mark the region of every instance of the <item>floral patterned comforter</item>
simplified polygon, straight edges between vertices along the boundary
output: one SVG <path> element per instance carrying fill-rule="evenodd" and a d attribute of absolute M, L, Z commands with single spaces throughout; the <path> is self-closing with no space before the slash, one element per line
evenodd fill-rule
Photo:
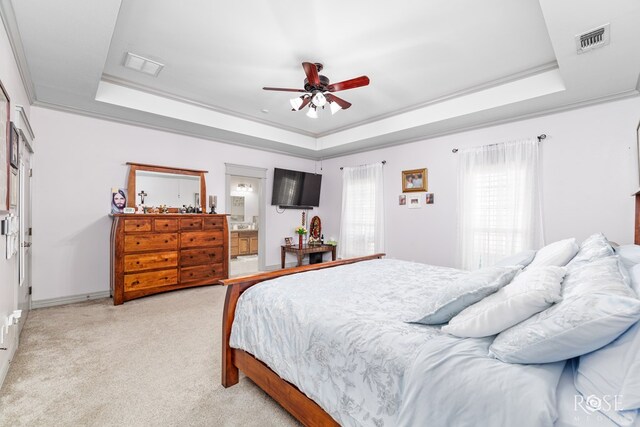
<path fill-rule="evenodd" d="M 474 425 L 481 419 L 507 425 L 528 426 L 552 425 L 556 417 L 555 391 L 564 363 L 545 365 L 509 365 L 487 356 L 491 339 L 460 339 L 441 332 L 439 327 L 410 324 L 405 321 L 420 317 L 422 308 L 444 286 L 468 273 L 460 270 L 389 259 L 382 259 L 291 275 L 258 284 L 244 293 L 238 302 L 231 337 L 231 346 L 247 351 L 265 363 L 282 378 L 294 384 L 342 425 L 354 426 L 441 425 Z"/>

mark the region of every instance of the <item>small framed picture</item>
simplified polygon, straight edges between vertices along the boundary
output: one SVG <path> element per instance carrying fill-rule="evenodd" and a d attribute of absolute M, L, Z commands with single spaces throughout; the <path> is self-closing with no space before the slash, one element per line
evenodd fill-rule
<path fill-rule="evenodd" d="M 406 195 L 399 195 L 399 205 L 401 206 L 405 206 L 406 204 Z"/>
<path fill-rule="evenodd" d="M 111 188 L 111 214 L 118 214 L 123 213 L 125 208 L 127 204 L 127 197 L 126 199 L 127 190 L 119 188 Z"/>
<path fill-rule="evenodd" d="M 434 204 L 434 193 L 426 193 L 425 204 Z"/>
<path fill-rule="evenodd" d="M 412 209 L 421 208 L 421 197 L 412 195 L 408 197 L 408 207 Z"/>
<path fill-rule="evenodd" d="M 10 173 L 9 204 L 10 209 L 13 210 L 17 209 L 18 203 L 19 182 L 18 171 L 17 169 L 11 169 Z"/>
<path fill-rule="evenodd" d="M 285 245 L 289 247 L 290 246 L 292 246 L 292 238 L 290 237 L 286 237 L 284 238 L 285 242 Z"/>
<path fill-rule="evenodd" d="M 427 183 L 427 168 L 422 168 L 424 169 L 419 169 L 402 171 L 402 192 L 416 192 L 427 191 L 428 186 Z"/>
<path fill-rule="evenodd" d="M 19 159 L 19 135 L 18 131 L 13 122 L 10 122 L 10 151 L 9 156 L 10 164 L 12 167 L 17 169 L 19 167 L 18 163 Z"/>

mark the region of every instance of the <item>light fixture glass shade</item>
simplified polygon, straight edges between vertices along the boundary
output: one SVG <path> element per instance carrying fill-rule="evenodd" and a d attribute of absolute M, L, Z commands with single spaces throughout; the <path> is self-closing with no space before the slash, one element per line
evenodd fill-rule
<path fill-rule="evenodd" d="M 332 115 L 336 113 L 337 112 L 343 108 L 335 102 L 330 102 L 330 108 Z"/>
<path fill-rule="evenodd" d="M 290 99 L 290 103 L 293 109 L 297 111 L 300 107 L 302 105 L 303 101 L 302 97 L 298 97 L 296 98 Z"/>
<path fill-rule="evenodd" d="M 312 99 L 312 103 L 316 106 L 319 107 L 323 107 L 327 102 L 326 98 L 322 92 L 318 91 L 319 92 L 316 92 Z"/>
<path fill-rule="evenodd" d="M 315 107 L 310 106 L 307 113 L 306 112 L 306 116 L 310 118 L 316 119 L 318 118 L 318 114 L 317 111 Z"/>

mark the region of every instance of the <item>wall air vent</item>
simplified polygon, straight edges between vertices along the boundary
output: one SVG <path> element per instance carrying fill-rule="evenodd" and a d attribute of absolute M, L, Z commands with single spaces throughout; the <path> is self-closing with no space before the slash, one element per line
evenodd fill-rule
<path fill-rule="evenodd" d="M 157 77 L 157 76 L 164 66 L 165 65 L 160 63 L 144 57 L 134 54 L 130 52 L 127 52 L 123 64 L 125 67 Z"/>
<path fill-rule="evenodd" d="M 607 24 L 575 36 L 577 52 L 579 54 L 598 48 L 608 45 L 610 41 L 610 24 Z"/>

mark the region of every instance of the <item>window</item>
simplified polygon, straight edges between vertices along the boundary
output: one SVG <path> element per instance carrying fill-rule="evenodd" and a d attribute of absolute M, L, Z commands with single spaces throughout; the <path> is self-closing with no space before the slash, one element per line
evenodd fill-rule
<path fill-rule="evenodd" d="M 342 215 L 341 219 L 340 238 L 338 248 L 339 256 L 343 258 L 373 254 L 384 250 L 383 201 L 383 184 L 382 163 L 355 167 L 344 167 L 343 173 Z"/>
<path fill-rule="evenodd" d="M 490 266 L 502 258 L 525 249 L 536 248 L 541 244 L 541 216 L 539 200 L 538 171 L 538 141 L 522 141 L 461 150 L 459 174 L 459 247 L 462 267 L 468 269 Z"/>

